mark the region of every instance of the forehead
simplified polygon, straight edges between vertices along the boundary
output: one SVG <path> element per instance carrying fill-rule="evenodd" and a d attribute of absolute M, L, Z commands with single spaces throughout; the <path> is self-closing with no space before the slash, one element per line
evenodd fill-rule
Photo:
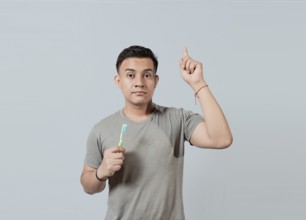
<path fill-rule="evenodd" d="M 147 58 L 140 58 L 132 57 L 124 60 L 121 64 L 119 70 L 121 72 L 126 70 L 127 69 L 132 69 L 137 71 L 141 71 L 147 69 L 151 69 L 153 72 L 154 68 L 154 64 L 152 60 L 153 59 Z"/>

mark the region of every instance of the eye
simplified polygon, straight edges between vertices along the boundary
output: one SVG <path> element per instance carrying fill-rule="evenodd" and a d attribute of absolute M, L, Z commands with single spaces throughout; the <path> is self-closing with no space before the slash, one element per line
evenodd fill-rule
<path fill-rule="evenodd" d="M 131 73 L 127 73 L 127 78 L 128 78 L 132 79 L 135 78 L 135 74 Z"/>
<path fill-rule="evenodd" d="M 145 79 L 151 79 L 153 76 L 153 74 L 151 73 L 146 73 L 144 76 Z"/>

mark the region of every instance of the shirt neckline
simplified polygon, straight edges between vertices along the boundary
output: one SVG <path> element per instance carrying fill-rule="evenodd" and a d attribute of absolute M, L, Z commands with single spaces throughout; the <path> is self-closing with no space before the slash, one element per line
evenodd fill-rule
<path fill-rule="evenodd" d="M 147 123 L 147 122 L 152 120 L 153 116 L 155 115 L 158 110 L 158 105 L 157 105 L 153 103 L 154 107 L 154 111 L 146 118 L 140 121 L 135 121 L 129 118 L 125 115 L 123 107 L 120 111 L 120 114 L 127 123 L 139 124 L 140 125 Z"/>

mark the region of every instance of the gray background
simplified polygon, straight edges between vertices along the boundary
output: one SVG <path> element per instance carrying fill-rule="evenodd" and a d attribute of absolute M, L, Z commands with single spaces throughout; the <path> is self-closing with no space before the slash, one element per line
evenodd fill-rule
<path fill-rule="evenodd" d="M 187 46 L 192 57 L 203 62 L 206 79 L 228 118 L 235 139 L 232 147 L 225 150 L 202 150 L 186 145 L 184 184 L 184 197 L 186 217 L 190 220 L 299 219 L 305 219 L 306 195 L 305 103 L 306 1 L 248 0 L 199 1 L 185 0 L 152 1 L 145 0 L 117 1 L 89 0 L 85 1 L 59 0 L 0 1 L 0 167 L 0 219 L 103 219 L 106 209 L 107 192 L 91 196 L 83 193 L 79 178 L 83 163 L 87 136 L 94 123 L 124 106 L 120 91 L 113 84 L 116 57 L 122 49 L 133 44 L 139 44 L 152 48 L 159 58 L 160 83 L 156 91 L 154 101 L 163 105 L 181 107 L 200 113 L 199 105 L 194 105 L 193 92 L 180 78 L 178 61 L 182 54 L 182 47 Z"/>

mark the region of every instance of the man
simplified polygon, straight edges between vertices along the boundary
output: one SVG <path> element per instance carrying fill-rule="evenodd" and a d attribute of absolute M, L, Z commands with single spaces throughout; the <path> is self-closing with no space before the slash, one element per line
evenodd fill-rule
<path fill-rule="evenodd" d="M 180 62 L 180 69 L 182 77 L 195 92 L 195 96 L 201 105 L 203 116 L 181 109 L 164 107 L 153 103 L 152 98 L 159 79 L 157 74 L 158 60 L 150 49 L 139 46 L 132 46 L 125 49 L 119 54 L 116 65 L 117 69 L 117 74 L 114 78 L 115 83 L 122 92 L 125 99 L 125 104 L 123 109 L 107 117 L 96 124 L 89 135 L 84 166 L 81 177 L 81 182 L 86 193 L 93 194 L 103 191 L 108 180 L 109 188 L 108 208 L 105 219 L 146 220 L 181 220 L 185 219 L 184 215 L 182 194 L 183 172 L 184 142 L 189 141 L 191 145 L 203 148 L 226 148 L 232 144 L 232 136 L 226 119 L 203 77 L 202 63 L 191 59 L 186 49 Z M 123 147 L 118 146 L 120 131 L 123 124 L 129 125 L 123 138 Z"/>

